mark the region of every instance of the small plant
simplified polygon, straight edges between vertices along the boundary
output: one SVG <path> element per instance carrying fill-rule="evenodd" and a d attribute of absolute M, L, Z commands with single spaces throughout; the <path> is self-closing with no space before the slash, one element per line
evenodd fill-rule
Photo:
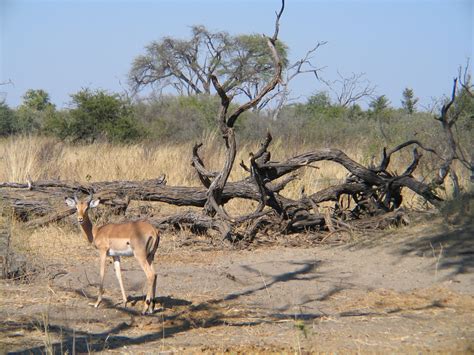
<path fill-rule="evenodd" d="M 38 332 L 42 333 L 42 340 L 44 348 L 44 353 L 48 355 L 54 355 L 54 348 L 52 336 L 50 332 L 49 318 L 50 302 L 49 298 L 47 309 L 41 315 L 41 319 L 34 322 L 34 326 Z"/>
<path fill-rule="evenodd" d="M 305 338 L 309 337 L 308 336 L 308 333 L 306 325 L 304 321 L 302 320 L 295 319 L 294 327 L 302 332 Z"/>

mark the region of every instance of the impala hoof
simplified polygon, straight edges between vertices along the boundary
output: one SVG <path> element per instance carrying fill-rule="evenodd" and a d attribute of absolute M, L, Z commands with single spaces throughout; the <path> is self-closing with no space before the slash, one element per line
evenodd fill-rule
<path fill-rule="evenodd" d="M 93 303 L 89 303 L 89 305 L 95 307 L 93 308 L 98 308 L 101 302 L 101 300 L 96 301 L 98 302 Z"/>
<path fill-rule="evenodd" d="M 142 315 L 147 315 L 153 314 L 154 306 L 154 301 L 152 304 L 152 301 L 148 299 L 146 300 L 145 301 L 145 306 L 143 312 L 142 310 Z"/>
<path fill-rule="evenodd" d="M 152 315 L 154 312 L 154 310 L 148 309 L 150 310 L 146 310 L 141 313 L 141 315 L 145 316 L 146 315 Z"/>
<path fill-rule="evenodd" d="M 124 300 L 126 299 L 122 300 L 121 304 L 125 307 L 127 306 L 127 304 L 131 301 L 128 299 Z"/>

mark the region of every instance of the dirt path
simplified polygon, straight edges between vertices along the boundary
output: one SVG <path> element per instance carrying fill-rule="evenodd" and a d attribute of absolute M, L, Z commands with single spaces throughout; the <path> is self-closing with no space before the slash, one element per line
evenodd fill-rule
<path fill-rule="evenodd" d="M 183 248 L 160 254 L 157 259 L 158 271 L 158 296 L 163 308 L 152 316 L 140 317 L 141 302 L 137 296 L 127 308 L 114 304 L 120 300 L 120 293 L 111 265 L 107 266 L 105 304 L 97 310 L 86 305 L 97 293 L 97 255 L 74 261 L 74 265 L 59 265 L 60 271 L 52 281 L 22 285 L 2 282 L 0 308 L 1 328 L 0 351 L 24 351 L 43 352 L 48 348 L 63 352 L 74 347 L 79 351 L 104 351 L 126 353 L 170 351 L 296 351 L 474 351 L 474 230 L 473 226 L 447 229 L 439 225 L 401 230 L 372 238 L 366 237 L 349 245 L 302 248 L 267 247 L 249 251 L 228 250 L 220 251 L 202 251 Z M 132 259 L 124 263 L 125 286 L 132 296 L 143 295 L 144 276 Z"/>

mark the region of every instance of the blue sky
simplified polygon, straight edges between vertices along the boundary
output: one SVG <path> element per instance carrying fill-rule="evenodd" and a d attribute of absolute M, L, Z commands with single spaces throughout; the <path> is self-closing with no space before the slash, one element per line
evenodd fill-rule
<path fill-rule="evenodd" d="M 52 101 L 60 107 L 66 107 L 70 101 L 69 95 L 85 87 L 105 89 L 114 92 L 126 87 L 126 76 L 135 57 L 143 52 L 147 44 L 164 36 L 189 37 L 189 25 L 202 24 L 211 30 L 225 30 L 232 34 L 251 33 L 272 34 L 275 14 L 280 5 L 279 0 L 186 0 L 164 1 L 60 0 L 52 1 L 0 0 L 0 81 L 12 81 L 14 85 L 2 85 L 0 94 L 11 107 L 21 103 L 21 97 L 27 89 L 44 89 L 50 94 Z M 317 41 L 328 41 L 326 45 L 319 49 L 314 59 L 317 67 L 326 67 L 321 75 L 330 80 L 336 79 L 337 71 L 346 76 L 362 72 L 377 88 L 377 94 L 386 94 L 394 106 L 399 106 L 402 91 L 406 87 L 413 88 L 421 104 L 429 104 L 432 98 L 449 93 L 458 66 L 466 63 L 467 57 L 474 61 L 473 46 L 474 18 L 473 1 L 469 0 L 348 0 L 332 1 L 288 0 L 281 22 L 280 37 L 290 48 L 290 61 L 302 57 Z M 292 84 L 293 95 L 303 98 L 325 88 L 310 75 L 296 79 Z"/>

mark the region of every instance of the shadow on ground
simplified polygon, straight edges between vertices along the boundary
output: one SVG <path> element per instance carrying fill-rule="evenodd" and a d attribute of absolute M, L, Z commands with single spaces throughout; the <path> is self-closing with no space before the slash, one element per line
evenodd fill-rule
<path fill-rule="evenodd" d="M 228 293 L 222 297 L 194 304 L 189 300 L 167 297 L 157 297 L 156 302 L 162 306 L 161 310 L 149 316 L 142 316 L 133 308 L 115 304 L 107 299 L 103 299 L 105 309 L 114 310 L 125 317 L 108 324 L 101 322 L 105 330 L 97 332 L 80 330 L 78 326 L 64 326 L 59 324 L 64 320 L 58 318 L 47 326 L 46 330 L 60 340 L 53 343 L 30 347 L 12 352 L 10 354 L 77 353 L 96 352 L 152 343 L 168 338 L 196 329 L 211 328 L 223 325 L 230 327 L 252 327 L 265 324 L 283 321 L 296 328 L 301 325 L 300 321 L 309 322 L 328 316 L 320 311 L 300 312 L 296 314 L 285 308 L 277 309 L 260 309 L 240 304 L 239 299 L 263 290 L 271 288 L 283 283 L 292 281 L 309 282 L 321 277 L 321 262 L 312 260 L 296 263 L 289 262 L 289 268 L 293 265 L 297 266 L 296 270 L 271 276 L 263 285 L 254 286 L 237 292 Z M 411 307 L 402 307 L 385 310 L 358 308 L 342 309 L 330 315 L 335 318 L 380 317 L 389 317 L 395 314 L 399 317 L 417 317 L 406 311 L 416 311 L 431 308 L 443 308 L 442 304 L 434 302 L 421 308 Z M 0 333 L 11 334 L 17 330 L 32 331 L 41 329 L 41 325 L 30 321 L 0 321 Z M 315 298 L 302 302 L 301 306 L 308 302 L 318 301 L 322 302 L 343 291 L 346 287 L 339 285 L 330 288 Z M 95 300 L 93 295 L 84 294 L 84 290 L 69 290 L 77 294 Z M 261 275 L 260 271 L 252 267 L 245 267 L 248 272 Z M 134 297 L 130 300 L 132 304 L 141 301 L 143 297 Z M 104 311 L 98 310 L 97 320 L 103 316 Z M 414 245 L 409 248 L 418 248 Z M 406 253 L 412 252 L 408 249 Z M 81 325 L 85 322 L 81 320 Z"/>
<path fill-rule="evenodd" d="M 393 254 L 401 257 L 408 256 L 427 256 L 431 257 L 438 262 L 436 266 L 440 269 L 445 269 L 450 271 L 447 277 L 451 277 L 460 274 L 474 272 L 474 215 L 472 211 L 460 211 L 458 207 L 453 211 L 443 211 L 437 214 L 429 213 L 422 213 L 414 218 L 424 227 L 421 233 L 418 231 L 412 236 L 410 228 L 393 232 L 388 232 L 384 235 L 370 235 L 363 238 L 346 246 L 349 249 L 355 248 L 360 250 L 376 248 L 381 245 L 393 247 Z M 398 235 L 398 237 L 393 239 L 391 238 L 392 234 Z M 406 235 L 402 235 L 405 231 Z"/>
<path fill-rule="evenodd" d="M 438 268 L 445 269 L 451 269 L 451 276 L 458 274 L 471 272 L 474 271 L 474 223 L 471 221 L 461 226 L 452 227 L 441 232 L 430 234 L 412 241 L 408 241 L 399 247 L 398 252 L 402 255 L 430 255 L 439 260 Z"/>
<path fill-rule="evenodd" d="M 61 337 L 61 341 L 48 345 L 38 346 L 10 353 L 11 354 L 43 354 L 50 351 L 54 354 L 80 352 L 95 352 L 110 349 L 116 349 L 126 346 L 138 345 L 161 340 L 192 329 L 213 327 L 221 325 L 236 326 L 253 326 L 279 319 L 294 319 L 294 315 L 258 313 L 256 310 L 242 309 L 229 315 L 228 311 L 232 306 L 232 302 L 243 296 L 247 296 L 280 283 L 296 280 L 311 281 L 319 276 L 313 273 L 321 263 L 312 261 L 307 263 L 297 263 L 301 265 L 297 270 L 273 276 L 269 282 L 261 286 L 231 293 L 221 298 L 195 304 L 190 301 L 168 297 L 157 297 L 156 302 L 162 306 L 161 311 L 148 316 L 142 316 L 135 309 L 116 304 L 105 298 L 101 307 L 118 310 L 123 315 L 130 316 L 130 322 L 122 322 L 101 332 L 88 332 L 53 324 L 48 324 L 47 331 Z M 1 332 L 10 332 L 16 329 L 27 329 L 38 330 L 38 326 L 31 322 L 13 322 L 0 322 Z M 123 334 L 136 327 L 142 329 L 146 334 L 134 337 Z M 309 313 L 300 315 L 299 319 L 316 319 L 322 315 Z M 94 300 L 93 296 L 86 293 L 82 290 L 68 290 Z M 129 300 L 132 305 L 143 299 L 143 297 L 133 297 Z M 329 291 L 329 294 L 334 294 L 343 289 Z M 258 273 L 257 269 L 249 269 L 250 272 Z M 323 297 L 328 297 L 326 293 Z"/>

